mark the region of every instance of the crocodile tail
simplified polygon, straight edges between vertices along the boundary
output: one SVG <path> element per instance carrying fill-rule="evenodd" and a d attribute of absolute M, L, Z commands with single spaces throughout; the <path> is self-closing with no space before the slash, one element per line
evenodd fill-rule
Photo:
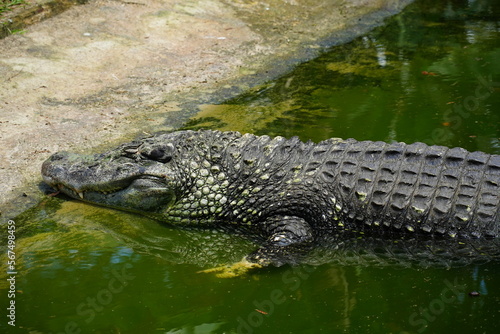
<path fill-rule="evenodd" d="M 314 155 L 321 156 L 322 164 L 318 174 L 322 181 L 330 185 L 331 191 L 339 196 L 341 214 L 348 220 L 370 226 L 384 226 L 394 230 L 419 231 L 430 234 L 464 237 L 498 237 L 500 232 L 500 156 L 487 154 L 482 152 L 470 152 L 460 148 L 449 148 L 441 146 L 431 146 L 421 143 L 410 144 L 347 140 L 334 140 L 320 143 L 311 153 L 311 161 L 315 161 Z"/>

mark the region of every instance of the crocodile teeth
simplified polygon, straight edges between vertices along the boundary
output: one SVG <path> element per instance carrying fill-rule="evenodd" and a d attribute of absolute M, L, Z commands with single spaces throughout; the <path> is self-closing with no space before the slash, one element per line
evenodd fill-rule
<path fill-rule="evenodd" d="M 77 191 L 78 196 L 82 199 L 84 199 L 84 197 L 83 192 L 79 192 Z"/>

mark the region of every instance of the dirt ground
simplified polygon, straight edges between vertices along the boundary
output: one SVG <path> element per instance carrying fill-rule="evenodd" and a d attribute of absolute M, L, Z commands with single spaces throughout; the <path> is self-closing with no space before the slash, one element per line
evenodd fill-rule
<path fill-rule="evenodd" d="M 63 150 L 95 152 L 147 133 L 178 128 L 204 104 L 220 102 L 253 86 L 274 78 L 288 70 L 295 64 L 313 57 L 326 47 L 344 42 L 380 24 L 384 18 L 401 10 L 411 0 L 270 0 L 262 1 L 240 0 L 233 1 L 215 0 L 90 0 L 37 23 L 29 25 L 22 31 L 0 40 L 0 201 L 1 219 L 5 221 L 39 202 L 44 195 L 41 189 L 40 165 L 50 154 Z"/>

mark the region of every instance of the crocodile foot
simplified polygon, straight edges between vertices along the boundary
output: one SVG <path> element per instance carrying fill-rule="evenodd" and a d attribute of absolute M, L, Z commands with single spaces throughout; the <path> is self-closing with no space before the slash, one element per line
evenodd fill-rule
<path fill-rule="evenodd" d="M 218 267 L 206 269 L 198 272 L 199 273 L 215 273 L 216 276 L 220 278 L 231 278 L 241 276 L 245 274 L 252 269 L 256 268 L 260 268 L 264 267 L 260 264 L 251 262 L 245 258 L 240 261 L 233 264 L 220 266 Z"/>

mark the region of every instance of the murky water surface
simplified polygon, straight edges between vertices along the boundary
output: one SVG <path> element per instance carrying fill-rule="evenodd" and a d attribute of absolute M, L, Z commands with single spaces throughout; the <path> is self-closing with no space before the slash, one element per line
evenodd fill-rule
<path fill-rule="evenodd" d="M 211 274 L 197 273 L 203 269 L 238 260 L 255 248 L 255 244 L 244 238 L 219 232 L 170 228 L 145 218 L 61 198 L 47 198 L 46 202 L 17 218 L 15 303 L 16 309 L 16 328 L 7 325 L 9 281 L 5 275 L 6 254 L 2 254 L 0 290 L 2 315 L 0 331 L 6 333 L 395 333 L 497 333 L 500 328 L 500 268 L 497 262 L 446 269 L 436 266 L 367 265 L 344 265 L 340 261 L 261 270 L 237 279 L 220 279 Z M 205 127 L 273 135 L 298 136 L 316 141 L 331 137 L 410 142 L 418 141 L 500 154 L 500 3 L 496 1 L 418 1 L 383 27 L 344 46 L 336 47 L 316 60 L 299 66 L 292 73 L 219 106 L 205 106 L 200 114 L 187 125 L 191 128 Z M 472 291 L 481 293 L 479 297 L 469 296 Z"/>

